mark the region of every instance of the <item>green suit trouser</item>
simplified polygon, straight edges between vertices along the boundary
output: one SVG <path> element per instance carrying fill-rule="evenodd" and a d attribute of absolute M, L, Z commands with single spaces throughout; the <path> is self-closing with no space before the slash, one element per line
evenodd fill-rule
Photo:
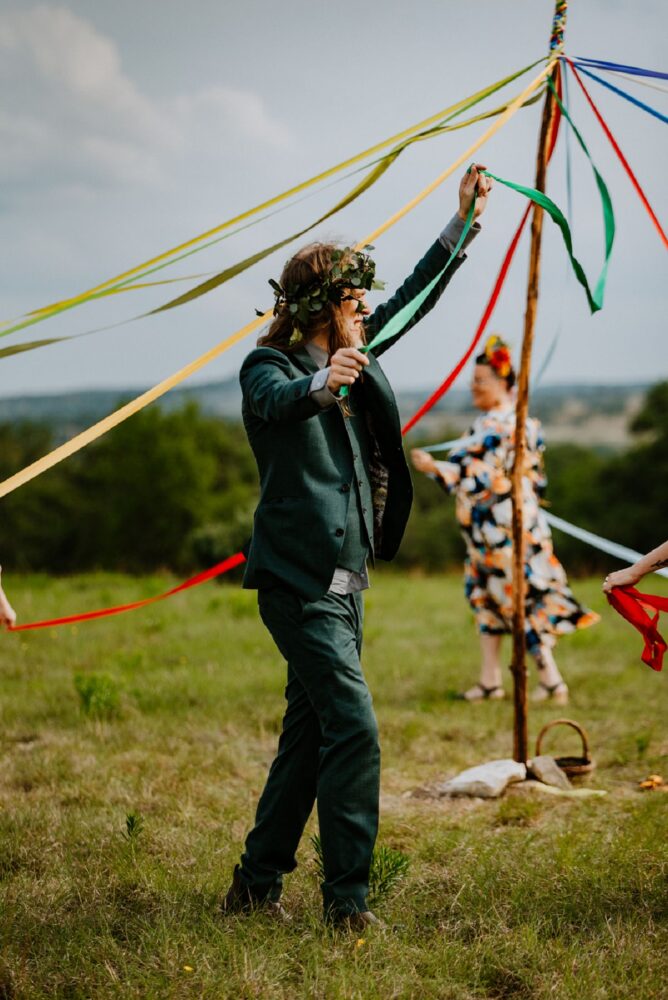
<path fill-rule="evenodd" d="M 287 703 L 278 749 L 259 802 L 254 827 L 247 838 L 239 872 L 256 900 L 279 898 L 284 874 L 296 868 L 295 851 L 316 800 L 324 865 L 323 899 L 326 918 L 367 910 L 369 869 L 378 826 L 380 755 L 377 726 L 371 698 L 360 664 L 364 604 L 360 593 L 342 596 L 328 593 L 315 602 L 306 602 L 291 590 L 280 587 L 258 591 L 260 614 L 289 667 L 285 694 Z"/>

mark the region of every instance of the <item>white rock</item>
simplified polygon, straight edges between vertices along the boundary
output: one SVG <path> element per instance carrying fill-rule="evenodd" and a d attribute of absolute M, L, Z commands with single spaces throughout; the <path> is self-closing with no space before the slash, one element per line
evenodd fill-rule
<path fill-rule="evenodd" d="M 569 778 L 552 757 L 545 755 L 541 755 L 528 762 L 528 769 L 530 774 L 545 784 L 559 788 L 568 789 L 572 787 Z"/>
<path fill-rule="evenodd" d="M 526 766 L 511 759 L 502 759 L 488 762 L 466 770 L 455 777 L 437 786 L 439 795 L 444 796 L 461 796 L 491 798 L 500 796 L 509 784 L 524 781 L 526 777 Z"/>

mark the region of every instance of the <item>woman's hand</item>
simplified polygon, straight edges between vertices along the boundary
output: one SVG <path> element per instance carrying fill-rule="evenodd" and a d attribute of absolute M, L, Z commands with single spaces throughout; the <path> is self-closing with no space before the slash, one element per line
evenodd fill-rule
<path fill-rule="evenodd" d="M 10 627 L 14 625 L 16 621 L 16 614 L 9 603 L 1 587 L 0 588 L 0 627 Z"/>
<path fill-rule="evenodd" d="M 438 470 L 436 462 L 430 454 L 420 449 L 412 449 L 410 455 L 412 464 L 416 470 L 426 474 L 438 474 Z"/>
<path fill-rule="evenodd" d="M 615 587 L 628 586 L 634 586 L 641 578 L 644 574 L 636 569 L 636 565 L 634 565 L 608 575 L 605 579 L 602 587 L 603 591 L 607 593 Z"/>
<path fill-rule="evenodd" d="M 479 172 L 488 168 L 481 164 L 472 164 L 460 182 L 459 193 L 459 207 L 458 214 L 461 219 L 466 219 L 475 193 L 477 195 L 474 212 L 474 218 L 477 218 L 484 212 L 489 194 L 493 185 L 492 179 L 484 176 Z"/>
<path fill-rule="evenodd" d="M 363 367 L 369 365 L 369 359 L 361 352 L 355 348 L 345 347 L 338 350 L 331 358 L 329 364 L 330 370 L 326 385 L 332 393 L 336 393 L 343 386 L 350 386 L 357 380 Z"/>

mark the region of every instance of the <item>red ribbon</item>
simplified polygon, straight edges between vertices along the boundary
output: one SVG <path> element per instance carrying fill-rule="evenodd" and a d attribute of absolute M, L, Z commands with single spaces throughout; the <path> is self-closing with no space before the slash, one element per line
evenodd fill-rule
<path fill-rule="evenodd" d="M 132 603 L 75 615 L 9 627 L 9 631 L 16 632 L 70 624 L 114 615 L 137 609 L 167 598 L 227 572 L 245 561 L 244 553 L 237 553 L 231 557 L 162 594 Z M 402 434 L 406 434 L 451 386 L 470 357 L 483 334 L 497 301 L 522 232 L 531 208 L 529 203 L 509 247 L 503 262 L 489 301 L 472 342 L 464 356 L 439 388 L 402 429 Z M 556 142 L 561 116 L 560 110 L 557 105 L 552 122 L 548 155 L 548 162 L 552 155 Z M 561 97 L 561 80 L 559 68 L 556 69 L 557 91 Z"/>
<path fill-rule="evenodd" d="M 609 128 L 587 90 L 573 63 L 569 58 L 565 57 L 568 64 L 600 124 L 622 164 L 661 237 L 664 246 L 668 248 L 668 239 L 660 223 L 629 164 Z"/>
<path fill-rule="evenodd" d="M 668 647 L 658 630 L 660 611 L 668 611 L 668 598 L 642 593 L 633 587 L 614 587 L 606 596 L 612 607 L 641 633 L 645 641 L 644 649 L 641 657 L 642 661 L 656 671 L 662 671 L 664 653 Z M 647 612 L 646 607 L 656 609 L 656 613 L 652 618 Z"/>
<path fill-rule="evenodd" d="M 450 388 L 473 353 L 487 326 L 498 299 L 525 224 L 531 209 L 529 202 L 507 251 L 490 297 L 473 339 L 466 352 L 449 375 L 402 428 L 402 435 L 407 434 L 412 428 L 438 401 Z"/>
<path fill-rule="evenodd" d="M 472 341 L 464 355 L 442 383 L 402 428 L 402 435 L 406 435 L 419 421 L 441 398 L 451 387 L 467 363 L 484 333 L 495 307 L 507 275 L 518 244 L 532 206 L 530 201 L 507 250 L 490 297 Z M 548 164 L 555 149 L 561 118 L 561 110 L 556 104 L 552 120 L 547 159 Z M 556 89 L 561 99 L 562 93 L 561 74 L 557 72 Z"/>
<path fill-rule="evenodd" d="M 229 571 L 246 561 L 243 553 L 239 552 L 210 568 L 190 578 L 184 582 L 162 594 L 127 604 L 49 620 L 41 621 L 10 627 L 8 631 L 16 632 L 58 626 L 110 616 L 137 609 L 162 600 L 212 579 Z"/>

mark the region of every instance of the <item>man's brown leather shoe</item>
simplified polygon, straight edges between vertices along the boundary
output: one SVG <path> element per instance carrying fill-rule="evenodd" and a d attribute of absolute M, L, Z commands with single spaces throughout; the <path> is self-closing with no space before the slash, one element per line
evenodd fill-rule
<path fill-rule="evenodd" d="M 222 903 L 220 908 L 223 915 L 242 914 L 248 914 L 257 910 L 262 912 L 282 922 L 290 922 L 292 918 L 285 909 L 280 902 L 254 896 L 249 888 L 240 875 L 238 864 L 234 869 L 232 883 Z"/>

